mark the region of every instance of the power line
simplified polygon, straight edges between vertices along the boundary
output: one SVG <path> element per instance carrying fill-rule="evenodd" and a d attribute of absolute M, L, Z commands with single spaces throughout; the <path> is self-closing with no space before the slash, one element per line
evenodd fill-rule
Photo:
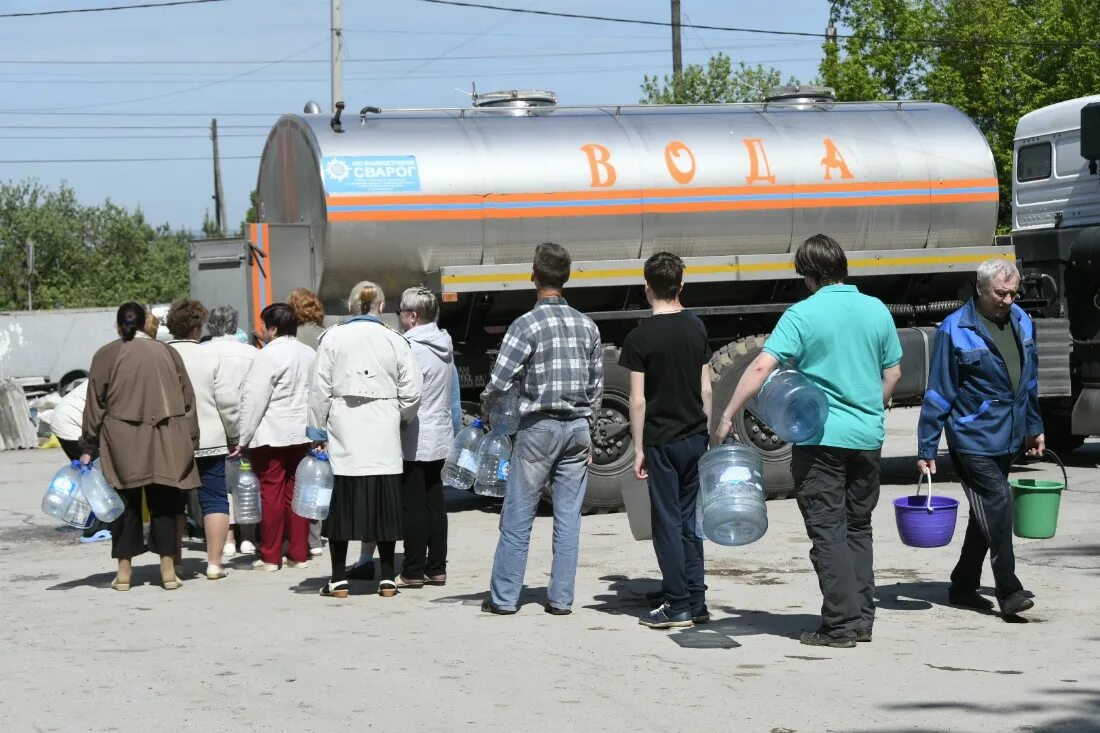
<path fill-rule="evenodd" d="M 211 160 L 210 156 L 191 156 L 189 157 L 143 157 L 121 158 L 95 158 L 73 159 L 16 159 L 0 160 L 0 164 L 70 164 L 93 163 L 152 162 L 201 161 L 207 162 Z M 261 157 L 257 155 L 251 156 L 222 156 L 222 160 L 255 160 Z"/>
<path fill-rule="evenodd" d="M 209 135 L 75 135 L 0 135 L 0 140 L 103 140 L 107 141 L 118 140 L 200 140 L 209 141 Z M 219 132 L 219 140 L 225 138 L 246 138 L 257 139 L 267 137 L 266 133 L 235 133 L 225 134 Z"/>
<path fill-rule="evenodd" d="M 76 125 L 50 125 L 46 124 L 16 125 L 0 124 L 0 129 L 15 129 L 38 130 L 52 129 L 60 130 L 95 131 L 102 130 L 106 131 L 127 130 L 195 130 L 206 129 L 206 126 L 198 125 L 104 125 L 98 126 Z M 220 125 L 221 128 L 271 130 L 271 125 Z"/>
<path fill-rule="evenodd" d="M 896 43 L 907 43 L 932 46 L 963 45 L 1026 46 L 1056 46 L 1079 47 L 1100 46 L 1100 42 L 1090 40 L 1074 41 L 1033 41 L 1009 39 L 963 38 L 956 39 L 900 38 L 859 34 L 837 34 L 837 38 L 847 39 L 856 38 L 863 40 Z M 450 6 L 575 19 L 661 27 L 672 27 L 672 22 L 527 9 L 455 0 L 416 0 L 425 3 Z M 680 28 L 782 36 L 794 36 L 825 40 L 827 34 L 811 32 L 681 23 Z"/>
<path fill-rule="evenodd" d="M 129 10 L 159 8 L 179 6 L 227 2 L 229 0 L 172 0 L 167 2 L 153 3 L 146 3 L 131 5 L 110 6 L 87 8 L 44 11 L 32 11 L 0 14 L 0 18 L 36 17 L 71 14 L 94 13 Z"/>

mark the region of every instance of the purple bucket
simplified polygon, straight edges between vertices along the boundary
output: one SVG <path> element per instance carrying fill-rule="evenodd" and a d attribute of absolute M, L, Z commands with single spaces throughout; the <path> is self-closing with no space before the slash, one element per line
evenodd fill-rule
<path fill-rule="evenodd" d="M 923 548 L 946 546 L 951 542 L 956 524 L 959 504 L 958 500 L 943 496 L 933 496 L 931 492 L 931 474 L 926 474 L 928 482 L 928 496 L 921 496 L 919 482 L 916 495 L 898 498 L 893 501 L 898 531 L 902 542 L 907 546 Z"/>

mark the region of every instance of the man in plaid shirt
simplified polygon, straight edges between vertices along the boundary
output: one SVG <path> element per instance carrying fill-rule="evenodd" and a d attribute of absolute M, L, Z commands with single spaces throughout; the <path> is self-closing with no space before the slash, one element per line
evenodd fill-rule
<path fill-rule="evenodd" d="M 532 278 L 537 290 L 536 307 L 509 326 L 482 401 L 487 405 L 511 388 L 519 389 L 521 422 L 514 440 L 510 474 L 500 520 L 500 533 L 492 574 L 490 598 L 485 601 L 481 610 L 505 616 L 516 613 L 525 572 L 531 531 L 542 489 L 550 479 L 553 483 L 554 555 L 545 611 L 554 615 L 569 615 L 573 599 L 579 541 L 581 509 L 585 494 L 591 450 L 590 424 L 603 392 L 602 344 L 597 327 L 591 319 L 567 305 L 561 291 L 570 274 L 571 258 L 561 245 L 545 243 L 536 248 Z"/>

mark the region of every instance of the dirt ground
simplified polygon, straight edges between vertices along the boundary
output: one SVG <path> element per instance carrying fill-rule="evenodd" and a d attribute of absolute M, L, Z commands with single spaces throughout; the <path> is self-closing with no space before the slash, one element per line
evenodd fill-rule
<path fill-rule="evenodd" d="M 108 543 L 85 545 L 39 511 L 42 491 L 64 457 L 55 450 L 0 453 L 0 647 L 3 651 L 0 728 L 5 731 L 130 731 L 161 730 L 328 731 L 344 726 L 391 731 L 513 730 L 712 730 L 726 728 L 752 733 L 1001 731 L 1100 732 L 1100 489 L 1097 484 L 1100 442 L 1090 443 L 1068 458 L 1070 491 L 1064 494 L 1057 537 L 1048 541 L 1017 540 L 1018 574 L 1036 597 L 1037 607 L 1018 622 L 946 606 L 946 580 L 962 542 L 962 524 L 949 548 L 918 550 L 898 541 L 890 499 L 912 492 L 916 414 L 909 409 L 890 414 L 882 500 L 875 516 L 879 614 L 872 643 L 841 651 L 800 646 L 797 634 L 816 627 L 820 600 L 801 520 L 794 501 L 769 502 L 769 533 L 744 549 L 707 545 L 711 625 L 670 632 L 652 632 L 636 624 L 659 577 L 651 546 L 631 539 L 625 514 L 585 517 L 574 615 L 554 618 L 541 611 L 550 559 L 551 519 L 540 515 L 535 528 L 523 607 L 517 616 L 497 617 L 478 612 L 486 591 L 498 520 L 493 504 L 464 494 L 452 497 L 449 584 L 382 599 L 371 582 L 354 584 L 352 597 L 341 602 L 316 595 L 328 568 L 327 554 L 307 569 L 262 573 L 248 570 L 249 558 L 235 558 L 229 578 L 214 583 L 193 575 L 205 568 L 201 543 L 187 544 L 183 589 L 165 593 L 151 554 L 137 560 L 136 587 L 126 594 L 107 589 L 114 572 Z M 955 477 L 943 469 L 937 489 L 962 499 Z M 1041 463 L 1017 469 L 1038 477 L 1057 470 Z"/>

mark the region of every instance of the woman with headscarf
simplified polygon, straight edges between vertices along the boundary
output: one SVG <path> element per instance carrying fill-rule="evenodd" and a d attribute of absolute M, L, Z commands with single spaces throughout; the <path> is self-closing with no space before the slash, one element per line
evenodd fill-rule
<path fill-rule="evenodd" d="M 199 443 L 199 428 L 195 397 L 184 364 L 177 352 L 143 334 L 146 315 L 144 308 L 134 302 L 120 306 L 115 320 L 120 338 L 97 350 L 91 364 L 83 423 L 81 463 L 89 464 L 98 448 L 101 467 L 109 484 L 117 489 L 125 504 L 124 512 L 112 525 L 112 556 L 118 560 L 118 573 L 110 587 L 120 591 L 129 591 L 132 580 L 132 558 L 146 551 L 142 520 L 142 495 L 144 491 L 150 515 L 149 549 L 160 556 L 162 585 L 167 590 L 180 588 L 175 559 L 181 552 L 177 521 L 183 510 L 183 491 L 198 488 L 200 481 L 193 454 Z"/>
<path fill-rule="evenodd" d="M 328 329 L 319 345 L 311 393 L 308 438 L 327 446 L 335 479 L 328 518 L 324 522 L 323 532 L 329 539 L 332 577 L 321 590 L 321 595 L 343 598 L 349 593 L 345 566 L 349 541 L 376 542 L 381 562 L 380 596 L 390 597 L 396 594 L 394 559 L 396 541 L 402 539 L 402 478 L 403 458 L 399 426 L 415 418 L 421 394 L 421 372 L 407 340 L 381 322 L 384 294 L 379 286 L 365 280 L 353 288 L 347 304 L 352 317 L 347 323 Z"/>

